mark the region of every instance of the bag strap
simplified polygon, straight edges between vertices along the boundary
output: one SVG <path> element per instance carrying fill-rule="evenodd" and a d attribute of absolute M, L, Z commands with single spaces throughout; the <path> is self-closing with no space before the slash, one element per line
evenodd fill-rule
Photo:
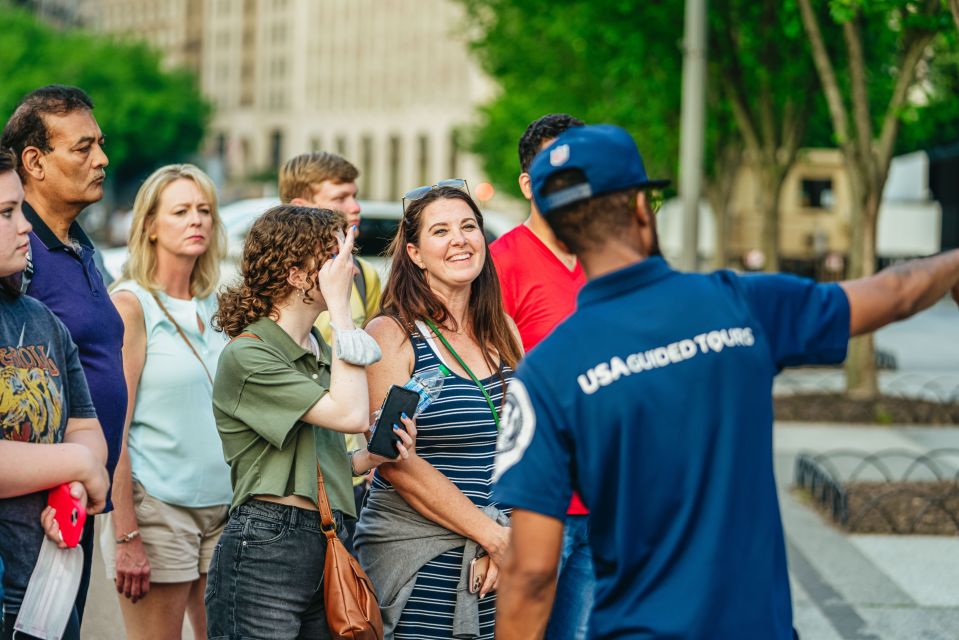
<path fill-rule="evenodd" d="M 329 541 L 336 537 L 336 527 L 328 497 L 325 487 L 324 477 L 318 461 L 317 462 L 317 500 L 321 521 L 321 529 Z"/>
<path fill-rule="evenodd" d="M 158 296 L 154 291 L 150 291 L 151 295 L 167 318 L 174 326 L 179 335 L 187 345 L 197 360 L 203 368 L 212 386 L 213 384 L 213 379 L 205 363 L 185 333 L 163 304 Z"/>
<path fill-rule="evenodd" d="M 492 413 L 495 425 L 498 432 L 500 428 L 500 423 L 498 413 L 490 396 L 482 384 L 464 361 L 450 344 L 432 320 L 427 318 L 426 323 L 441 342 L 463 368 L 482 393 Z"/>

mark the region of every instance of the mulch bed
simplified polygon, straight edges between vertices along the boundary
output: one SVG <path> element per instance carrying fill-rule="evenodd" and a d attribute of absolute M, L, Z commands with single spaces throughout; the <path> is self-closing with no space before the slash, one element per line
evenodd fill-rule
<path fill-rule="evenodd" d="M 944 481 L 940 482 L 896 482 L 892 483 L 858 482 L 845 484 L 849 517 L 847 531 L 855 533 L 935 535 L 959 535 L 959 483 Z M 830 518 L 831 513 L 821 509 Z"/>
<path fill-rule="evenodd" d="M 837 393 L 815 393 L 778 396 L 774 398 L 775 419 L 783 421 L 825 422 L 842 422 L 866 424 L 882 424 L 959 425 L 959 403 L 942 404 L 928 401 L 886 396 L 873 400 L 856 400 Z"/>

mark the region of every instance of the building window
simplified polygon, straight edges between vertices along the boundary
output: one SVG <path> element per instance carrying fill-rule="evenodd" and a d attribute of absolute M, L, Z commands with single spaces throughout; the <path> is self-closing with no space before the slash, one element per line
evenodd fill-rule
<path fill-rule="evenodd" d="M 427 134 L 420 134 L 418 137 L 418 184 L 423 185 L 430 183 L 429 170 L 429 139 Z"/>
<path fill-rule="evenodd" d="M 277 129 L 273 131 L 271 135 L 270 156 L 271 167 L 274 169 L 279 169 L 283 155 L 283 132 Z"/>
<path fill-rule="evenodd" d="M 318 135 L 311 138 L 310 148 L 312 152 L 316 152 L 320 151 L 322 147 L 321 143 L 321 139 Z"/>
<path fill-rule="evenodd" d="M 834 195 L 832 181 L 831 179 L 817 179 L 803 178 L 800 185 L 801 207 L 826 210 L 832 210 L 834 203 Z"/>
<path fill-rule="evenodd" d="M 341 135 L 337 137 L 335 146 L 337 154 L 341 156 L 346 156 L 346 137 Z"/>
<path fill-rule="evenodd" d="M 400 164 L 401 142 L 400 137 L 396 135 L 391 135 L 389 141 L 389 189 L 387 197 L 390 199 L 398 198 L 400 194 L 399 178 L 400 170 Z"/>
<path fill-rule="evenodd" d="M 216 154 L 219 158 L 223 159 L 226 155 L 227 145 L 227 137 L 225 133 L 219 133 L 216 138 Z"/>

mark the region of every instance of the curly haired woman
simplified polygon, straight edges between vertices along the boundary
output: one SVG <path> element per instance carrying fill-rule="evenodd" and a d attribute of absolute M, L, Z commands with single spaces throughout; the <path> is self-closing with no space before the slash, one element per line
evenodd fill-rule
<path fill-rule="evenodd" d="M 317 509 L 317 462 L 321 468 L 339 536 L 345 536 L 344 517 L 356 518 L 350 475 L 364 474 L 386 460 L 361 449 L 348 455 L 343 434 L 368 431 L 366 365 L 380 356 L 370 340 L 374 355 L 351 347 L 370 338 L 354 327 L 349 304 L 353 274 L 352 251 L 356 227 L 343 234 L 345 219 L 333 211 L 285 205 L 270 209 L 253 225 L 244 248 L 240 282 L 221 294 L 215 324 L 233 339 L 222 352 L 214 384 L 214 413 L 231 473 L 234 495 L 229 519 L 213 555 L 206 592 L 208 637 L 329 638 L 321 588 L 326 546 Z M 332 351 L 312 325 L 321 311 L 329 309 L 334 335 Z M 415 427 L 411 421 L 403 421 L 408 433 L 398 428 L 400 458 L 407 458 L 414 447 Z"/>

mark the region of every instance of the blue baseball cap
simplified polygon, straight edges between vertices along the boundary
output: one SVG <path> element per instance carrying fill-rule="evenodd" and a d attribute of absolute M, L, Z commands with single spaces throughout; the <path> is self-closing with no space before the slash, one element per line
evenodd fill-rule
<path fill-rule="evenodd" d="M 650 180 L 635 142 L 627 131 L 615 125 L 602 124 L 569 128 L 557 137 L 554 142 L 537 154 L 532 163 L 529 171 L 532 187 L 533 198 L 540 213 L 545 215 L 560 208 L 607 193 L 633 188 L 660 188 L 668 185 L 670 180 Z M 586 180 L 546 195 L 544 188 L 553 175 L 570 169 L 579 169 L 583 174 Z"/>

